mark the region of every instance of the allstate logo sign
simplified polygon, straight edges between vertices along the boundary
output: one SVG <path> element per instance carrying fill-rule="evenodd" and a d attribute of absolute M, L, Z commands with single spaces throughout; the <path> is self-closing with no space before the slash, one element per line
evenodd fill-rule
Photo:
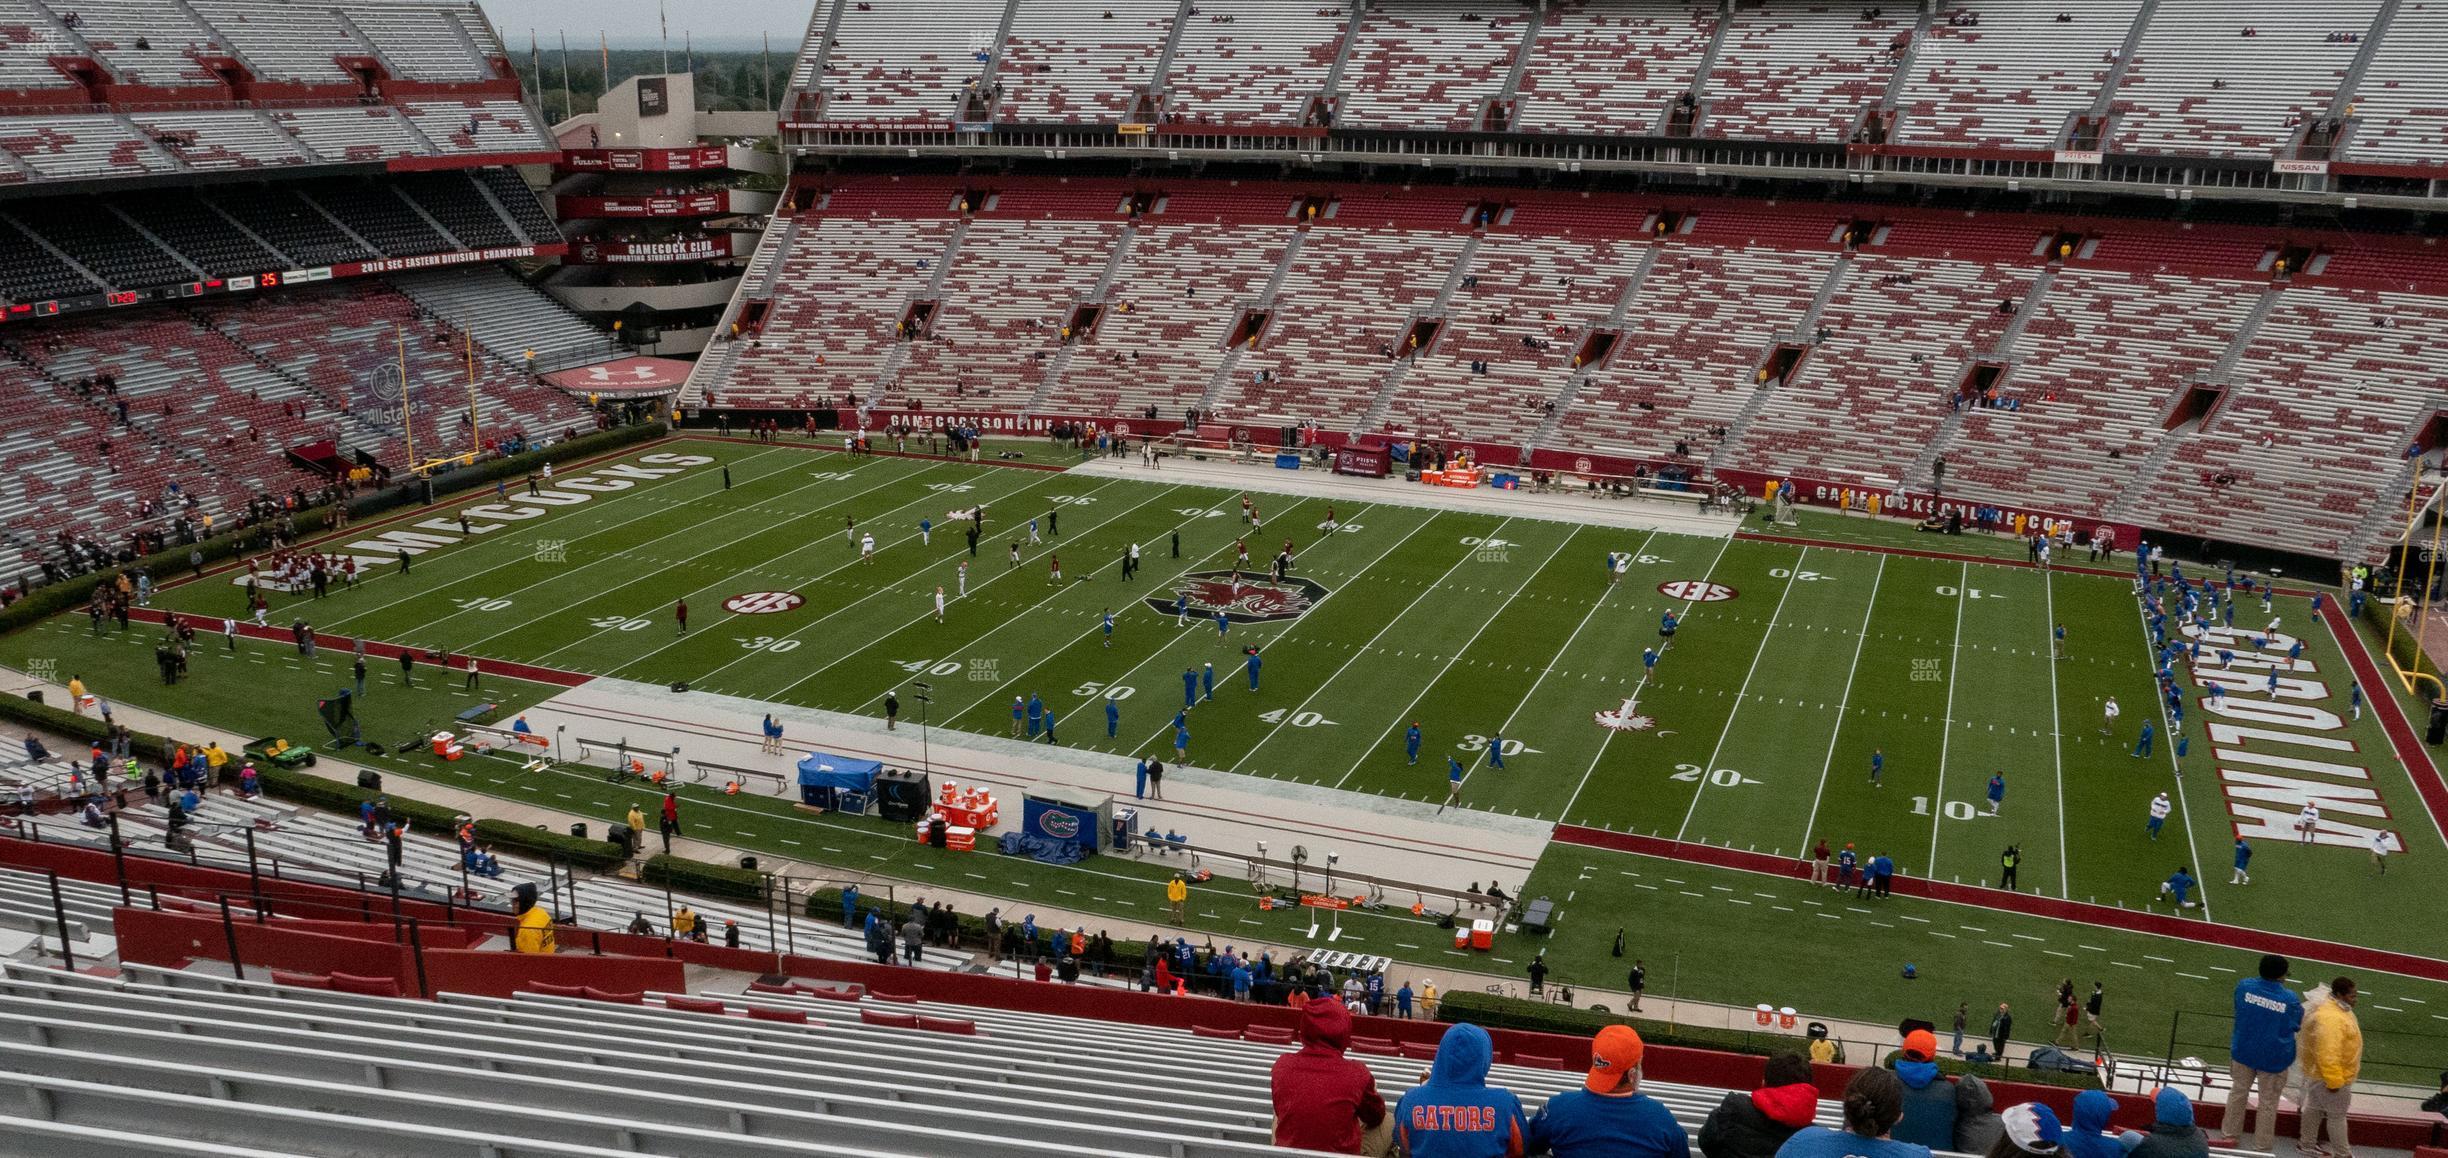
<path fill-rule="evenodd" d="M 1266 574 L 1242 574 L 1236 584 L 1231 570 L 1193 572 L 1180 578 L 1173 592 L 1148 596 L 1145 604 L 1161 614 L 1173 614 L 1175 594 L 1184 600 L 1189 613 L 1209 620 L 1221 610 L 1232 623 L 1254 623 L 1297 619 L 1329 594 L 1328 587 L 1298 576 L 1279 583 Z"/>
<path fill-rule="evenodd" d="M 1072 840 L 1078 838 L 1080 831 L 1080 819 L 1076 814 L 1060 810 L 1050 809 L 1039 814 L 1039 827 L 1046 836 L 1059 840 Z"/>

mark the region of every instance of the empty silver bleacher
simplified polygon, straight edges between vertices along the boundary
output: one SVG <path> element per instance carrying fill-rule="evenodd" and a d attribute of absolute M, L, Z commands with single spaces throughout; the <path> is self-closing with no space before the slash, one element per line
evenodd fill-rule
<path fill-rule="evenodd" d="M 825 917 L 769 915 L 763 904 L 667 894 L 660 888 L 609 876 L 572 875 L 517 855 L 500 855 L 501 877 L 467 876 L 465 895 L 454 834 L 413 829 L 403 842 L 402 895 L 435 903 L 455 894 L 460 902 L 507 911 L 518 884 L 536 884 L 538 892 L 570 899 L 557 902 L 585 926 L 608 931 L 621 931 L 642 914 L 658 935 L 669 932 L 672 909 L 684 903 L 705 923 L 710 943 L 722 942 L 724 922 L 736 922 L 745 950 L 781 949 L 803 957 L 842 961 L 872 961 L 861 934 Z M 205 795 L 188 831 L 196 862 L 245 872 L 250 839 L 257 868 L 280 879 L 352 888 L 371 887 L 389 869 L 384 844 L 363 838 L 353 820 L 333 814 L 302 810 L 265 798 L 247 800 L 223 791 Z M 132 793 L 131 806 L 120 814 L 122 839 L 139 855 L 163 854 L 168 824 L 163 806 Z M 42 840 L 107 845 L 109 830 L 84 828 L 72 814 L 54 813 L 41 819 Z M 967 968 L 968 954 L 942 949 L 926 957 L 919 966 L 937 971 Z M 0 788 L 13 793 L 7 765 L 0 765 Z"/>
<path fill-rule="evenodd" d="M 374 1146 L 389 1154 L 808 1154 L 1162 1155 L 1196 1158 L 1268 1153 L 1268 1067 L 1288 1046 L 1201 1036 L 1180 1030 L 968 1006 L 738 993 L 707 994 L 725 1013 L 681 1009 L 650 993 L 641 1006 L 526 994 L 514 999 L 450 996 L 439 1002 L 376 998 L 141 966 L 112 981 L 13 963 L 0 980 L 0 1140 L 44 1114 L 50 1129 L 161 1130 L 286 1153 L 339 1154 Z M 1579 1081 L 1575 1071 L 1499 1064 L 1489 1076 L 1533 1107 Z M 1642 1088 L 1694 1130 L 1727 1091 L 1650 1079 Z M 1354 1050 L 1390 1101 L 1418 1078 L 1421 1060 Z M 866 1011 L 926 1014 L 949 1032 L 867 1024 Z M 749 1008 L 806 1016 L 805 1023 L 740 1017 Z M 1238 1025 L 1235 1008 L 1215 1002 L 1217 1025 Z M 1833 1124 L 1838 1107 L 1823 1101 L 1820 1121 Z"/>

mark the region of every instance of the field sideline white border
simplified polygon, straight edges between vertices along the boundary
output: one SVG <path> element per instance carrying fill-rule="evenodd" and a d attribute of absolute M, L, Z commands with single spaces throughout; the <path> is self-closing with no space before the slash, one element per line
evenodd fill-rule
<path fill-rule="evenodd" d="M 1729 512 L 1704 513 L 1682 500 L 1643 497 L 1601 498 L 1578 490 L 1541 494 L 1527 490 L 1463 489 L 1406 482 L 1397 475 L 1382 479 L 1328 473 L 1306 465 L 1298 471 L 1275 468 L 1270 461 L 1237 462 L 1218 457 L 1207 460 L 1170 457 L 1160 469 L 1145 466 L 1136 458 L 1100 457 L 1070 468 L 1066 474 L 1211 487 L 1262 494 L 1393 505 L 1565 523 L 1580 526 L 1604 526 L 1714 538 L 1730 538 L 1741 525 L 1740 517 Z"/>

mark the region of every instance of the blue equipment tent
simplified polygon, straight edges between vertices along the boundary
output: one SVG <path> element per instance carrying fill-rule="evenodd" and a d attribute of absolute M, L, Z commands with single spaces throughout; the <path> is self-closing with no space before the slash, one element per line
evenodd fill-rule
<path fill-rule="evenodd" d="M 875 778 L 883 770 L 880 762 L 821 752 L 811 752 L 797 764 L 802 803 L 812 806 L 831 809 L 842 803 L 838 793 L 854 793 L 859 811 L 863 811 L 865 803 L 872 799 Z"/>

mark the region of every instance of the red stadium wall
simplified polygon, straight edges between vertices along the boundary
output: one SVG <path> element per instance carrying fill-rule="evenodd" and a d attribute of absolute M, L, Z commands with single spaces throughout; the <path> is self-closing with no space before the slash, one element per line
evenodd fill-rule
<path fill-rule="evenodd" d="M 548 956 L 501 951 L 430 950 L 423 955 L 428 987 L 434 994 L 447 992 L 506 997 L 532 985 L 590 986 L 611 992 L 688 992 L 684 964 L 681 960 L 561 953 Z"/>
<path fill-rule="evenodd" d="M 235 938 L 239 962 L 248 966 L 314 973 L 345 973 L 396 979 L 404 990 L 414 990 L 415 969 L 412 951 L 405 945 L 287 928 L 284 922 L 232 921 L 226 928 L 218 915 L 186 914 L 121 907 L 113 916 L 121 961 L 176 969 L 192 959 L 229 961 L 231 937 Z"/>
<path fill-rule="evenodd" d="M 394 979 L 405 993 L 418 994 L 419 954 L 408 945 L 390 942 L 388 926 L 368 926 L 380 936 L 344 936 L 306 928 L 334 923 L 238 920 L 225 925 L 218 915 L 174 913 L 122 907 L 114 916 L 121 960 L 132 963 L 176 968 L 193 959 L 228 961 L 233 934 L 240 963 L 249 968 L 313 974 L 343 973 Z M 462 948 L 436 948 L 429 942 L 421 956 L 426 995 L 452 992 L 504 997 L 536 984 L 591 986 L 611 992 L 686 991 L 685 963 L 677 959 L 563 953 L 549 956 Z M 452 940 L 461 940 L 465 931 L 438 929 Z"/>

